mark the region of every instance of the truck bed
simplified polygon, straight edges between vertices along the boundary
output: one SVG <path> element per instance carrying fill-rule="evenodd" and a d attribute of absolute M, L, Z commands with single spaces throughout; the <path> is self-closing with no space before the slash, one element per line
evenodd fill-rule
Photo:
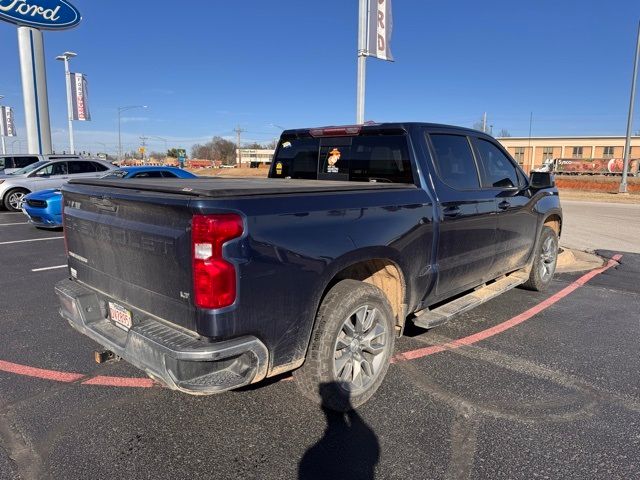
<path fill-rule="evenodd" d="M 178 179 L 142 179 L 112 180 L 87 178 L 70 180 L 69 184 L 76 184 L 167 193 L 172 194 L 179 194 L 209 198 L 219 198 L 316 193 L 405 189 L 416 189 L 416 185 L 375 182 L 362 182 L 286 179 L 252 178 L 214 178 Z"/>

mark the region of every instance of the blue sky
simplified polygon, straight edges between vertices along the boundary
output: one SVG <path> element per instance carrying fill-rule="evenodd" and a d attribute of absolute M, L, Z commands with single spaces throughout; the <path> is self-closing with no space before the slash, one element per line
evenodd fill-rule
<path fill-rule="evenodd" d="M 54 146 L 59 152 L 67 146 L 65 89 L 62 63 L 54 57 L 66 50 L 78 52 L 71 69 L 88 75 L 93 122 L 74 122 L 79 148 L 94 152 L 105 149 L 114 152 L 117 144 L 117 105 L 147 104 L 150 108 L 124 113 L 123 142 L 128 150 L 137 147 L 140 135 L 165 137 L 171 146 L 187 147 L 216 135 L 234 138 L 233 127 L 242 126 L 245 140 L 269 141 L 281 133 L 273 124 L 289 128 L 355 122 L 357 0 L 191 1 L 71 0 L 84 16 L 80 25 L 71 31 L 45 32 L 50 109 Z M 417 120 L 471 126 L 486 111 L 495 133 L 504 127 L 514 136 L 529 134 L 529 113 L 533 111 L 533 135 L 624 135 L 632 65 L 640 6 L 636 1 L 555 0 L 517 1 L 458 1 L 394 0 L 393 63 L 368 59 L 366 120 L 382 121 Z M 25 134 L 15 26 L 0 22 L 0 95 L 6 96 L 2 103 L 14 106 L 19 134 Z M 150 149 L 161 150 L 165 143 L 151 138 Z"/>

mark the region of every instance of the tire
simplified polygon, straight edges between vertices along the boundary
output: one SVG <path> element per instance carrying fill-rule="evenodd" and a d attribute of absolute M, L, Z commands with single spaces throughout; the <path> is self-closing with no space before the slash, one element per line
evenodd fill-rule
<path fill-rule="evenodd" d="M 395 319 L 391 308 L 383 292 L 375 286 L 354 280 L 343 280 L 331 288 L 324 298 L 318 311 L 305 363 L 293 374 L 296 383 L 303 395 L 328 409 L 344 412 L 363 404 L 377 391 L 387 372 L 395 341 Z"/>
<path fill-rule="evenodd" d="M 11 212 L 15 212 L 20 211 L 20 206 L 25 196 L 30 193 L 28 190 L 20 188 L 10 189 L 5 195 L 3 201 L 5 209 Z"/>
<path fill-rule="evenodd" d="M 547 226 L 543 226 L 536 250 L 529 278 L 523 285 L 524 288 L 535 291 L 544 291 L 549 287 L 556 269 L 558 254 L 558 238 L 555 231 L 551 228 Z"/>

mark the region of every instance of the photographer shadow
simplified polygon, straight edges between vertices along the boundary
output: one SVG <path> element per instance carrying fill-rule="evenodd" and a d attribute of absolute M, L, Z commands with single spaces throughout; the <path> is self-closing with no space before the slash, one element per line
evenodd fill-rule
<path fill-rule="evenodd" d="M 302 480 L 329 479 L 373 479 L 375 467 L 380 457 L 380 446 L 376 435 L 349 403 L 342 407 L 340 412 L 330 409 L 330 397 L 338 386 L 335 382 L 322 384 L 319 389 L 322 400 L 321 408 L 325 415 L 327 424 L 323 437 L 315 444 L 306 451 L 299 465 L 298 478 Z"/>

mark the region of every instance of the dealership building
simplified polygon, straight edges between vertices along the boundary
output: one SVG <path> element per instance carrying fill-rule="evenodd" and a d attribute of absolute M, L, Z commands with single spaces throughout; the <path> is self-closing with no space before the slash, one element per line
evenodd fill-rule
<path fill-rule="evenodd" d="M 271 149 L 246 149 L 236 149 L 236 162 L 240 167 L 246 166 L 246 167 L 250 166 L 267 165 L 271 163 L 275 150 Z"/>
<path fill-rule="evenodd" d="M 604 159 L 623 158 L 625 136 L 585 136 L 563 137 L 550 136 L 552 137 L 503 137 L 497 139 L 522 166 L 526 172 L 543 165 L 544 161 L 548 159 Z M 631 141 L 630 159 L 640 158 L 640 136 L 633 136 Z"/>

